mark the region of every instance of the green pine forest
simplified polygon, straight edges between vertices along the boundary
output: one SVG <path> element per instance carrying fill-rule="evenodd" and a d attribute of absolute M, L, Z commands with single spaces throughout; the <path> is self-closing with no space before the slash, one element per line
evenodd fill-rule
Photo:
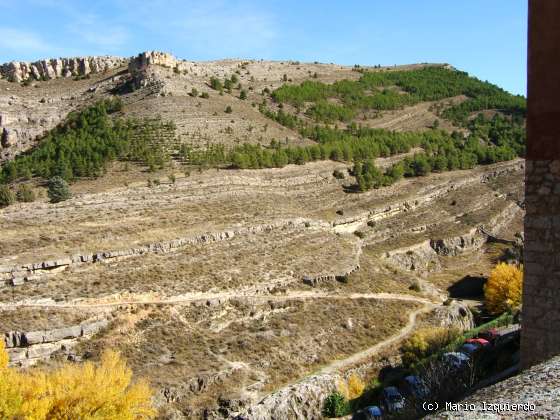
<path fill-rule="evenodd" d="M 78 178 L 94 178 L 105 174 L 108 163 L 117 159 L 143 163 L 152 169 L 163 167 L 169 158 L 163 140 L 169 132 L 174 133 L 175 128 L 172 123 L 162 123 L 160 119 L 140 120 L 114 118 L 110 116 L 123 108 L 119 99 L 109 99 L 97 103 L 79 112 L 70 113 L 65 122 L 47 133 L 38 146 L 27 153 L 18 156 L 13 160 L 3 165 L 0 174 L 0 183 L 9 183 L 19 179 L 29 179 L 36 177 L 48 179 L 57 175 L 67 181 L 73 181 Z"/>
<path fill-rule="evenodd" d="M 200 149 L 182 145 L 178 156 L 189 164 L 201 167 L 268 168 L 328 159 L 353 163 L 352 173 L 356 179 L 356 191 L 362 191 L 392 184 L 403 176 L 422 176 L 432 172 L 461 169 L 508 160 L 525 154 L 524 120 L 526 109 L 525 97 L 512 95 L 492 84 L 471 77 L 466 73 L 440 67 L 428 67 L 410 71 L 362 72 L 358 80 L 342 80 L 329 85 L 314 80 L 298 84 L 286 84 L 269 94 L 259 107 L 261 113 L 285 126 L 298 131 L 301 136 L 313 140 L 314 145 L 289 148 L 274 140 L 268 147 L 246 144 L 228 148 L 219 144 Z M 68 181 L 102 175 L 111 161 L 120 160 L 139 162 L 153 170 L 164 167 L 170 158 L 165 141 L 174 136 L 175 127 L 158 119 L 148 120 L 125 120 L 116 116 L 123 106 L 119 99 L 101 101 L 79 112 L 72 112 L 63 124 L 48 133 L 38 147 L 3 165 L 0 175 L 0 183 L 9 183 L 19 179 L 61 177 Z M 438 110 L 440 118 L 450 120 L 458 130 L 451 133 L 438 129 L 436 123 L 432 129 L 420 132 L 396 132 L 359 126 L 357 117 L 360 113 L 397 109 L 420 102 L 449 98 L 463 94 L 467 99 L 459 104 Z M 384 172 L 375 167 L 373 159 L 407 152 L 419 146 L 423 151 L 405 159 Z M 501 111 L 492 117 L 486 117 L 480 112 L 489 109 Z M 465 136 L 459 129 L 469 132 Z"/>

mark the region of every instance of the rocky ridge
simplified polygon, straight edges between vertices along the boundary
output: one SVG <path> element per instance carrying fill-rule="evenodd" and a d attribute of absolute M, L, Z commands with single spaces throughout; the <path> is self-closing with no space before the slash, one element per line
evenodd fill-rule
<path fill-rule="evenodd" d="M 45 59 L 33 62 L 26 62 L 14 61 L 0 65 L 0 78 L 4 78 L 9 81 L 19 83 L 30 79 L 39 80 L 47 80 L 59 78 L 65 78 L 81 76 L 86 76 L 92 73 L 100 73 L 116 67 L 124 66 L 128 63 L 129 59 L 115 56 L 90 56 L 86 57 L 61 58 L 51 59 Z"/>

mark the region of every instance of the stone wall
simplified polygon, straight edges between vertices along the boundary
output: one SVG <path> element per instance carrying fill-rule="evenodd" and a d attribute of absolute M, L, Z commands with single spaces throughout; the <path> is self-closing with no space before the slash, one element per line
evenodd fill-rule
<path fill-rule="evenodd" d="M 560 83 L 556 73 L 560 65 L 560 24 L 560 2 L 552 0 L 529 0 L 528 59 L 528 78 L 526 191 L 525 245 L 524 254 L 525 263 L 523 301 L 521 352 L 522 365 L 526 367 L 560 353 L 560 168 Z"/>
<path fill-rule="evenodd" d="M 30 366 L 41 360 L 45 359 L 55 352 L 61 350 L 67 350 L 77 343 L 77 339 L 90 336 L 98 332 L 102 329 L 108 326 L 109 322 L 106 318 L 93 318 L 76 325 L 49 330 L 28 331 L 30 332 L 13 331 L 5 332 L 3 339 L 10 361 L 10 365 L 15 366 Z"/>
<path fill-rule="evenodd" d="M 528 160 L 526 166 L 526 199 L 525 244 L 524 255 L 525 267 L 523 303 L 523 319 L 522 352 L 525 364 L 529 365 L 554 355 L 560 351 L 560 211 L 560 160 Z"/>

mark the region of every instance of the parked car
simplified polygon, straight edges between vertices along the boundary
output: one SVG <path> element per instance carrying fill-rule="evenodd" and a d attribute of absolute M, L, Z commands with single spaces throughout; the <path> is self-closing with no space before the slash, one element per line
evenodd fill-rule
<path fill-rule="evenodd" d="M 404 402 L 405 402 L 403 397 L 397 388 L 393 386 L 390 386 L 383 389 L 383 396 L 382 400 L 388 412 L 392 413 L 393 412 L 397 412 L 404 409 Z"/>
<path fill-rule="evenodd" d="M 499 337 L 498 332 L 496 328 L 491 328 L 491 329 L 481 332 L 478 334 L 479 338 L 485 339 L 491 343 L 492 343 Z"/>
<path fill-rule="evenodd" d="M 482 347 L 483 348 L 485 348 L 491 345 L 491 343 L 487 340 L 483 338 L 472 338 L 467 340 L 466 339 L 466 343 L 476 344 Z"/>
<path fill-rule="evenodd" d="M 471 343 L 465 343 L 459 348 L 459 352 L 464 354 L 468 356 L 471 356 L 475 354 L 480 350 L 481 346 L 477 344 Z"/>
<path fill-rule="evenodd" d="M 414 375 L 409 375 L 404 378 L 404 389 L 407 394 L 413 396 L 417 399 L 424 399 L 429 395 L 429 391 L 425 383 L 418 376 Z"/>
<path fill-rule="evenodd" d="M 381 419 L 382 417 L 382 411 L 380 407 L 376 406 L 367 406 L 363 411 L 364 415 L 367 420 L 376 419 Z"/>
<path fill-rule="evenodd" d="M 464 353 L 456 352 L 447 352 L 449 353 L 444 353 L 443 358 L 446 362 L 450 364 L 454 369 L 458 369 L 462 368 L 468 364 L 470 360 L 469 356 L 465 355 Z"/>

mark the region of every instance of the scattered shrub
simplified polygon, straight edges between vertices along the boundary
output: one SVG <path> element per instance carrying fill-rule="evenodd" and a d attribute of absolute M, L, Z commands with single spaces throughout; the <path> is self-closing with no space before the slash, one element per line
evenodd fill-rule
<path fill-rule="evenodd" d="M 323 415 L 326 417 L 340 417 L 345 415 L 350 412 L 350 407 L 348 402 L 343 395 L 337 392 L 329 395 L 325 400 L 323 408 Z"/>
<path fill-rule="evenodd" d="M 341 171 L 337 169 L 333 171 L 333 177 L 337 179 L 344 179 L 345 177 L 344 173 Z"/>
<path fill-rule="evenodd" d="M 71 193 L 68 184 L 62 177 L 56 176 L 49 180 L 48 185 L 48 196 L 52 203 L 56 203 L 61 202 L 67 200 L 71 197 Z"/>
<path fill-rule="evenodd" d="M 16 197 L 19 202 L 31 202 L 35 201 L 36 197 L 34 190 L 28 185 L 24 184 L 21 184 L 18 188 L 16 192 Z"/>
<path fill-rule="evenodd" d="M 230 113 L 234 112 L 233 111 L 231 106 L 229 104 L 225 109 L 225 111 L 224 112 L 229 114 Z"/>
<path fill-rule="evenodd" d="M 212 89 L 219 91 L 221 91 L 223 88 L 222 82 L 217 78 L 216 77 L 212 77 L 210 80 L 210 85 Z"/>
<path fill-rule="evenodd" d="M 410 285 L 409 290 L 415 291 L 417 292 L 421 292 L 422 290 L 420 283 L 417 280 Z"/>
<path fill-rule="evenodd" d="M 5 207 L 6 207 L 16 202 L 16 197 L 12 190 L 7 186 L 5 185 L 0 185 L 0 208 Z"/>

